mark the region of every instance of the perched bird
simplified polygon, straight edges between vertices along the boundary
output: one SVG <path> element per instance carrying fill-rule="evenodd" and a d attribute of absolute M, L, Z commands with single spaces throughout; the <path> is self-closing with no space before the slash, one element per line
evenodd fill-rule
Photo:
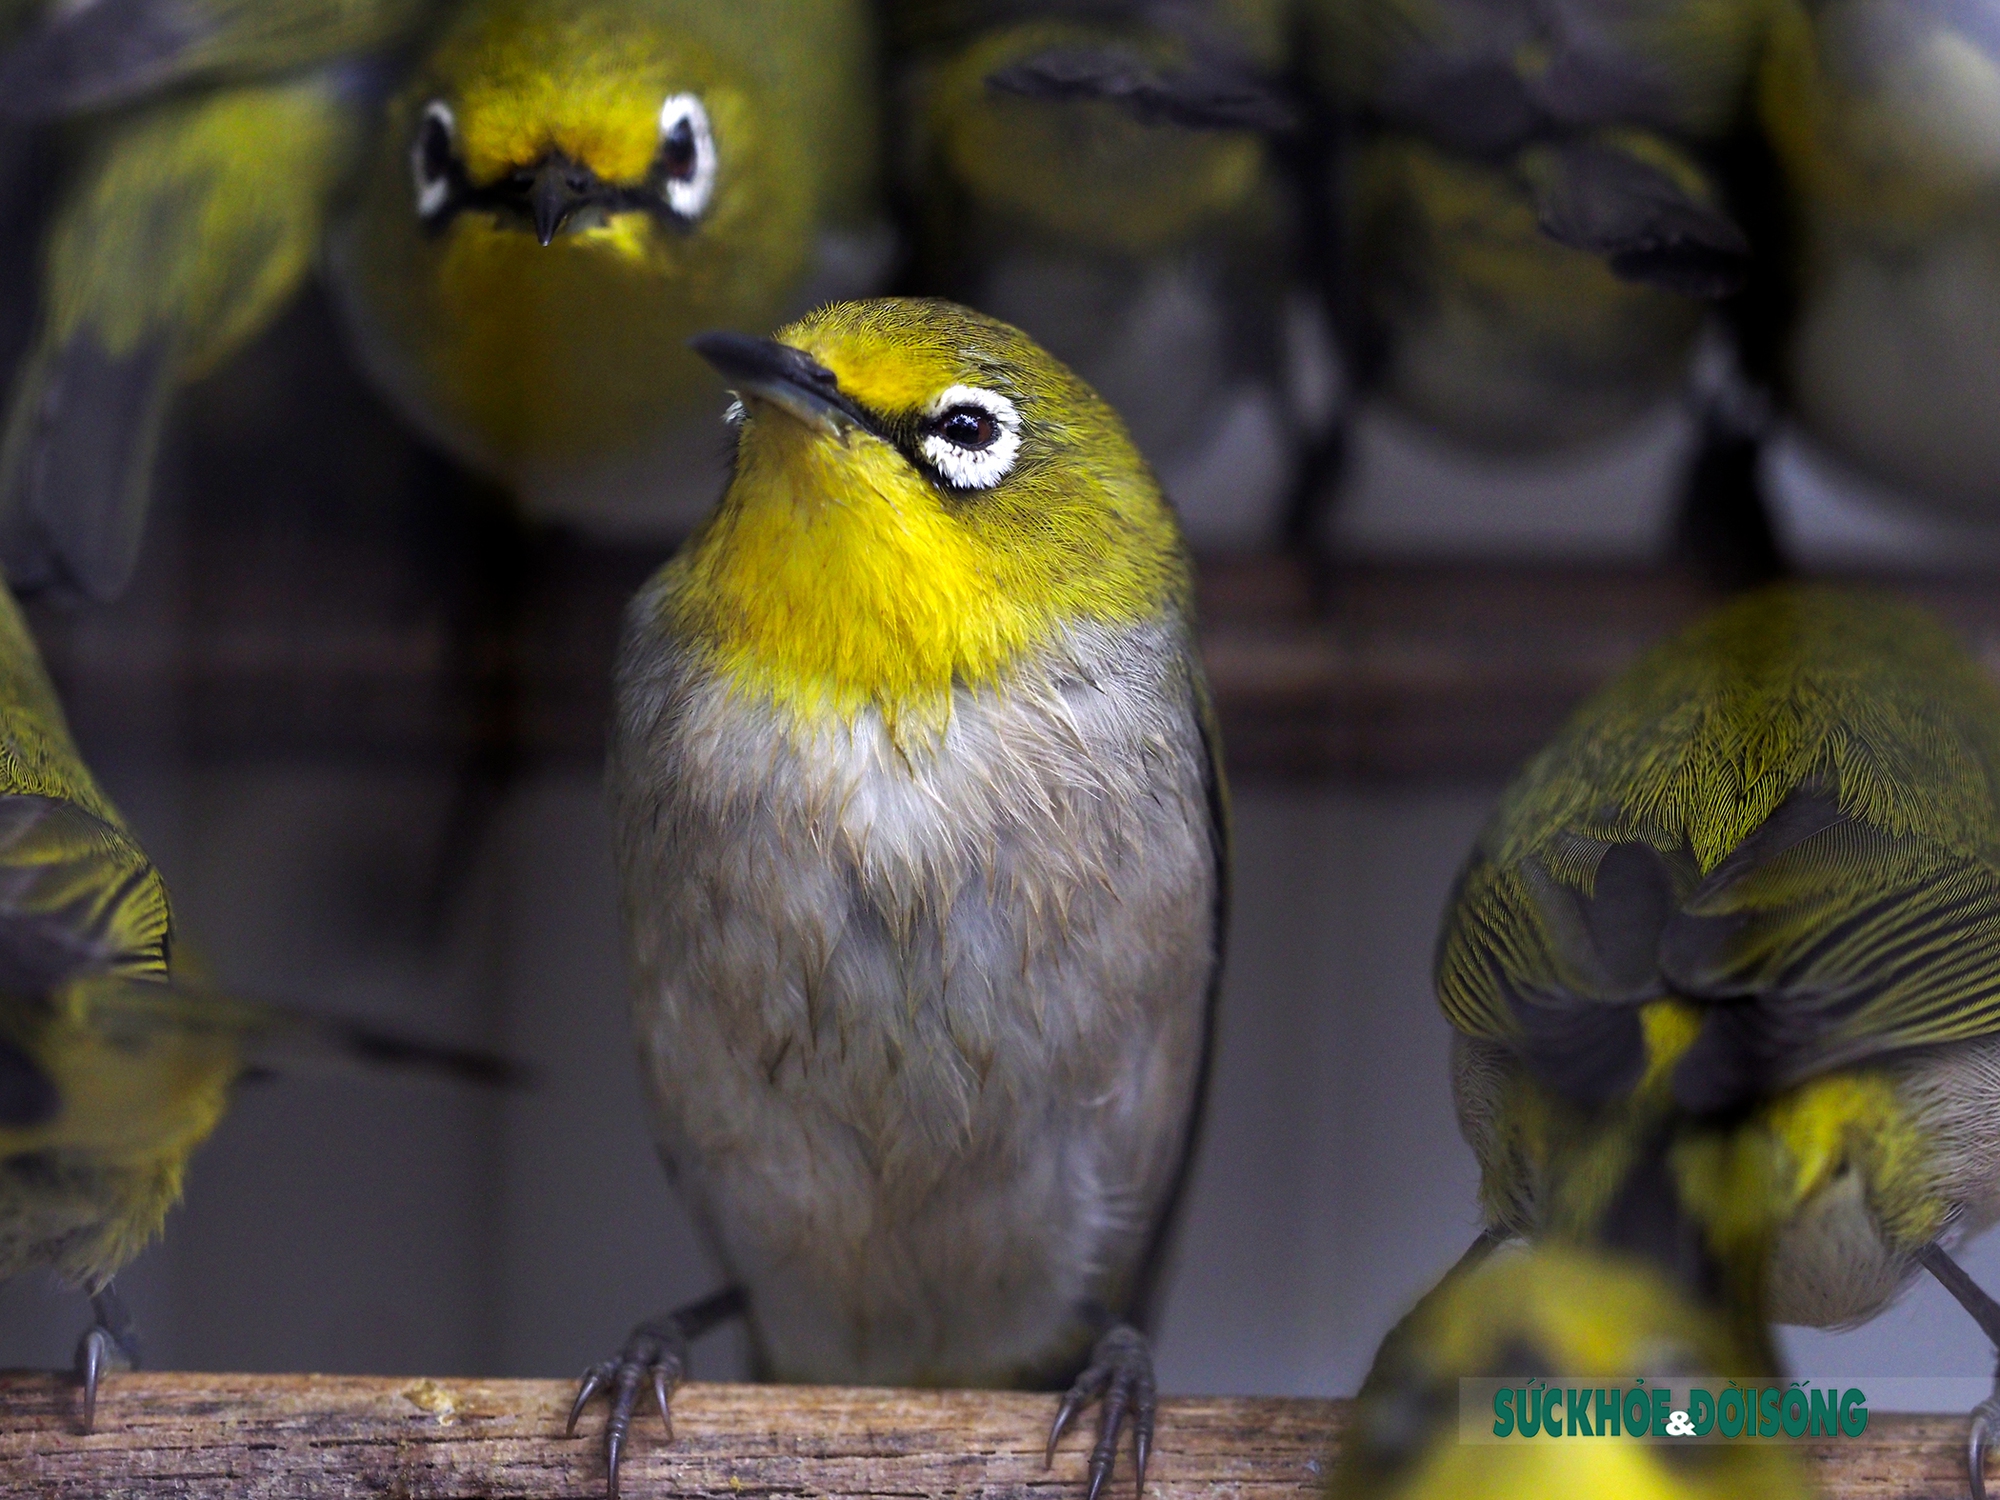
<path fill-rule="evenodd" d="M 330 196 L 354 165 L 365 130 L 366 99 L 344 75 L 319 72 L 289 81 L 199 91 L 116 117 L 96 130 L 59 203 L 45 244 L 39 330 L 14 382 L 0 457 L 0 556 L 12 585 L 104 600 L 121 592 L 137 563 L 157 443 L 174 391 L 233 356 L 289 303 L 316 264 Z"/>
<path fill-rule="evenodd" d="M 1792 223 L 1786 252 L 1792 307 L 1777 360 L 1788 409 L 1816 442 L 1908 504 L 1966 519 L 2000 520 L 2000 189 L 2000 34 L 1991 7 L 1972 0 L 1779 0 L 1759 87 L 1761 116 L 1780 166 Z"/>
<path fill-rule="evenodd" d="M 1487 1445 L 1461 1438 L 1461 1379 L 1515 1378 L 1523 1382 L 1600 1378 L 1608 1387 L 1653 1378 L 1751 1376 L 1763 1373 L 1756 1353 L 1740 1347 L 1733 1326 L 1645 1262 L 1570 1245 L 1544 1244 L 1523 1252 L 1501 1251 L 1449 1278 L 1423 1300 L 1386 1341 L 1361 1391 L 1328 1492 L 1332 1500 L 1448 1500 L 1594 1500 L 1613 1495 L 1641 1500 L 1802 1500 L 1810 1492 L 1785 1445 L 1739 1443 L 1657 1445 L 1567 1433 L 1563 1442 L 1525 1440 Z"/>
<path fill-rule="evenodd" d="M 78 1347 L 86 1431 L 92 1426 L 100 1375 L 118 1357 L 136 1361 L 137 1347 L 110 1280 L 157 1232 L 179 1195 L 189 1155 L 219 1124 L 233 1084 L 249 1070 L 285 1062 L 348 1058 L 374 1065 L 403 1064 L 486 1083 L 506 1081 L 512 1071 L 496 1059 L 225 997 L 190 982 L 162 879 L 81 761 L 12 595 L 0 588 L 0 1280 L 41 1267 L 90 1294 L 95 1322 Z"/>
<path fill-rule="evenodd" d="M 2000 692 L 1976 663 L 1924 613 L 1867 593 L 1793 586 L 1756 591 L 1654 651 L 1586 706 L 1513 783 L 1476 847 L 1447 913 L 1437 961 L 1437 992 L 1457 1035 L 1453 1078 L 1461 1127 L 1482 1167 L 1482 1207 L 1493 1232 L 1594 1243 L 1648 1254 L 1712 1296 L 1745 1331 L 1768 1320 L 1834 1326 L 1870 1318 L 1927 1266 L 1999 1342 L 2000 1312 L 1953 1264 L 1945 1247 L 2000 1215 Z M 1974 1415 L 1971 1474 L 1982 1495 L 1980 1457 L 2000 1406 L 1990 1400 Z"/>
<path fill-rule="evenodd" d="M 335 287 L 363 365 L 417 427 L 459 458 L 513 488 L 529 513 L 612 532 L 681 535 L 708 506 L 720 475 L 705 372 L 684 341 L 710 326 L 766 328 L 872 271 L 839 263 L 867 222 L 876 167 L 872 28 L 864 0 L 748 0 L 723 6 L 696 0 L 464 0 L 391 101 L 354 209 L 337 227 L 331 248 Z"/>
<path fill-rule="evenodd" d="M 1354 143 L 1343 216 L 1350 236 L 1343 259 L 1355 278 L 1350 334 L 1374 361 L 1369 387 L 1450 440 L 1487 452 L 1544 453 L 1603 436 L 1633 421 L 1685 386 L 1692 345 L 1708 313 L 1705 299 L 1735 289 L 1749 248 L 1700 162 L 1664 135 L 1625 127 L 1530 140 L 1491 160 L 1451 149 L 1415 133 L 1382 130 Z"/>
<path fill-rule="evenodd" d="M 1315 0 L 1306 6 L 1311 77 L 1340 140 L 1326 252 L 1338 266 L 1332 295 L 1351 387 L 1359 398 L 1374 394 L 1456 445 L 1487 453 L 1546 454 L 1608 436 L 1687 388 L 1697 339 L 1717 302 L 1744 291 L 1754 268 L 1733 165 L 1765 22 L 1764 0 Z M 1739 470 L 1755 459 L 1717 407 L 1705 394 L 1701 413 L 1708 449 L 1725 449 Z M 1714 511 L 1714 492 L 1744 489 L 1705 452 L 1686 504 Z M 1307 497 L 1293 528 L 1302 539 L 1316 531 L 1329 496 Z"/>
<path fill-rule="evenodd" d="M 913 222 L 910 285 L 981 308 L 1019 327 L 1074 369 L 1118 409 L 1196 537 L 1240 543 L 1267 539 L 1330 415 L 1331 353 L 1301 251 L 1301 220 L 1286 147 L 1298 122 L 1283 85 L 1291 54 L 1288 7 L 1273 0 L 1198 0 L 1198 4 L 904 3 L 889 8 L 897 50 L 901 190 Z"/>
<path fill-rule="evenodd" d="M 715 514 L 632 603 L 620 652 L 608 784 L 635 996 L 632 1017 L 660 1152 L 735 1285 L 694 1308 L 640 1324 L 620 1354 L 587 1372 L 571 1420 L 600 1389 L 613 1400 L 605 1440 L 613 1487 L 630 1414 L 649 1382 L 664 1413 L 691 1335 L 724 1313 L 746 1308 L 760 1372 L 779 1380 L 1043 1387 L 1071 1380 L 1049 1440 L 1094 1396 L 1104 1400 L 1089 1488 L 1102 1489 L 1129 1416 L 1142 1486 L 1155 1399 L 1146 1327 L 1197 1130 L 1220 961 L 1228 832 L 1216 737 L 1190 627 L 1191 571 L 1171 510 L 1112 409 L 1016 329 L 942 301 L 888 300 L 826 307 L 765 340 L 715 333 L 697 343 L 741 400 L 734 474 Z"/>
<path fill-rule="evenodd" d="M 129 578 L 142 532 L 156 438 L 175 389 L 221 364 L 278 317 L 316 267 L 328 271 L 361 363 L 416 428 L 514 491 L 527 513 L 610 531 L 679 537 L 698 516 L 721 472 L 702 372 L 683 339 L 714 324 L 764 327 L 876 275 L 874 41 L 865 0 L 755 0 L 725 7 L 674 0 L 101 0 L 53 9 L 0 59 L 0 77 L 32 74 L 0 108 L 50 117 L 115 101 L 123 108 L 88 118 L 46 242 L 37 342 L 14 385 L 0 460 L 0 559 L 16 584 L 107 599 Z"/>

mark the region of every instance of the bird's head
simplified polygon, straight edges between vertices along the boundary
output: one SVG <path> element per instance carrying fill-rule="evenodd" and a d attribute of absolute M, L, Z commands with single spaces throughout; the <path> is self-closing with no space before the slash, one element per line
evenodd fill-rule
<path fill-rule="evenodd" d="M 1610 1494 L 1652 1500 L 1802 1500 L 1808 1491 L 1786 1447 L 1777 1444 L 1641 1442 L 1608 1437 L 1595 1426 L 1598 1391 L 1647 1392 L 1657 1380 L 1682 1408 L 1692 1387 L 1770 1376 L 1762 1354 L 1748 1352 L 1730 1321 L 1644 1260 L 1550 1240 L 1523 1251 L 1502 1248 L 1478 1266 L 1451 1274 L 1388 1334 L 1360 1391 L 1327 1500 L 1530 1500 L 1589 1500 Z M 1581 1390 L 1590 1437 L 1571 1424 L 1569 1397 Z M 1546 1414 L 1565 1437 L 1559 1444 L 1542 1441 Z M 1528 1421 L 1515 1427 L 1515 1407 L 1529 1407 Z M 1508 1389 L 1503 1407 L 1494 1387 Z"/>
<path fill-rule="evenodd" d="M 754 84 L 685 29 L 664 24 L 644 6 L 583 6 L 548 0 L 483 0 L 462 9 L 397 103 L 394 128 L 409 169 L 409 211 L 435 240 L 501 240 L 511 252 L 541 246 L 558 254 L 610 255 L 669 269 L 691 269 L 708 252 L 776 219 L 786 223 L 806 210 L 789 201 L 757 130 Z"/>
<path fill-rule="evenodd" d="M 902 299 L 831 305 L 765 339 L 712 333 L 695 342 L 740 400 L 734 473 L 719 509 L 668 571 L 667 608 L 679 633 L 704 649 L 742 687 L 811 719 L 875 709 L 894 725 L 942 725 L 955 689 L 989 687 L 1028 659 L 1059 650 L 1068 631 L 1184 617 L 1190 574 L 1173 514 L 1116 415 L 1074 375 L 1016 329 L 946 302 Z"/>

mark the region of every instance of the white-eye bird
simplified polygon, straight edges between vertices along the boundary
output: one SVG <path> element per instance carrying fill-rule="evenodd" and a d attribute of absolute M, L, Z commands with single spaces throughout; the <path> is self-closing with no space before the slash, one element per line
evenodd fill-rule
<path fill-rule="evenodd" d="M 1478 843 L 1449 906 L 1437 956 L 1437 993 L 1455 1030 L 1454 1091 L 1461 1127 L 1482 1168 L 1481 1203 L 1492 1231 L 1635 1250 L 1706 1284 L 1747 1337 L 1767 1320 L 1836 1327 L 1870 1318 L 1928 1268 L 2000 1344 L 2000 1310 L 1954 1264 L 1947 1247 L 2000 1217 L 2000 693 L 1982 667 L 1924 612 L 1865 592 L 1783 585 L 1750 593 L 1652 652 L 1585 706 L 1514 782 Z M 1974 1413 L 1970 1473 L 1983 1496 L 1982 1453 L 2000 1410 L 1999 1396 Z"/>
<path fill-rule="evenodd" d="M 255 1067 L 344 1059 L 371 1066 L 402 1065 L 484 1083 L 505 1082 L 513 1071 L 494 1058 L 219 995 L 190 981 L 164 883 L 78 754 L 13 596 L 0 587 L 0 1279 L 43 1268 L 90 1295 L 95 1320 L 78 1347 L 85 1431 L 92 1426 L 100 1376 L 116 1359 L 138 1357 L 129 1320 L 111 1287 L 112 1276 L 156 1235 L 180 1192 L 189 1156 L 220 1122 L 236 1080 Z"/>
<path fill-rule="evenodd" d="M 1690 153 L 1654 131 L 1609 128 L 1521 142 L 1495 160 L 1455 151 L 1421 135 L 1388 129 L 1353 138 L 1342 219 L 1349 237 L 1341 259 L 1352 275 L 1350 334 L 1373 367 L 1364 385 L 1456 443 L 1491 453 L 1545 453 L 1606 435 L 1633 421 L 1685 386 L 1692 346 L 1708 312 L 1706 299 L 1735 289 L 1749 245 L 1727 214 L 1712 180 Z"/>
<path fill-rule="evenodd" d="M 463 0 L 392 100 L 354 210 L 337 228 L 331 251 L 336 290 L 364 366 L 422 432 L 515 491 L 530 515 L 575 521 L 607 533 L 679 536 L 705 511 L 720 475 L 706 373 L 685 340 L 711 326 L 766 329 L 856 274 L 831 264 L 864 224 L 877 171 L 872 27 L 864 0 Z"/>
<path fill-rule="evenodd" d="M 1787 406 L 1814 440 L 1899 499 L 1935 512 L 1985 521 L 2000 520 L 2000 20 L 1983 0 L 1782 0 L 1759 87 L 1762 119 L 1780 164 L 1792 214 L 1785 272 L 1791 283 L 1791 319 L 1780 357 Z"/>
<path fill-rule="evenodd" d="M 837 290 L 864 290 L 880 259 L 871 199 L 877 174 L 872 19 L 864 0 L 587 0 L 104 0 L 50 13 L 0 63 L 35 71 L 37 48 L 67 47 L 64 79 L 45 96 L 23 89 L 16 108 L 60 115 L 108 99 L 123 107 L 85 117 L 44 252 L 37 345 L 15 380 L 0 459 L 0 560 L 17 584 L 109 598 L 129 577 L 142 531 L 155 441 L 175 388 L 219 365 L 276 319 L 315 268 L 328 272 L 360 363 L 417 429 L 512 490 L 527 514 L 621 534 L 680 537 L 706 504 L 721 463 L 699 362 L 683 347 L 686 336 L 716 324 L 765 328 Z"/>
<path fill-rule="evenodd" d="M 1240 544 L 1267 540 L 1330 417 L 1323 392 L 1335 375 L 1301 243 L 1301 217 L 1284 146 L 1295 118 L 1282 85 L 1291 50 L 1288 7 L 1270 0 L 1092 6 L 976 0 L 950 6 L 910 0 L 890 8 L 897 60 L 900 183 L 913 221 L 910 285 L 984 310 L 1019 327 L 1071 367 L 1119 411 L 1197 539 Z"/>
<path fill-rule="evenodd" d="M 1155 1406 L 1147 1326 L 1199 1119 L 1220 961 L 1227 841 L 1222 772 L 1191 624 L 1191 569 L 1171 509 L 1111 408 L 1019 331 L 946 302 L 890 300 L 830 306 L 764 340 L 718 333 L 698 343 L 742 402 L 733 476 L 716 512 L 632 603 L 619 656 L 608 778 L 641 1066 L 661 1155 L 734 1285 L 706 1303 L 640 1324 L 621 1353 L 586 1374 L 571 1421 L 600 1389 L 612 1396 L 606 1441 L 613 1486 L 631 1411 L 649 1383 L 664 1413 L 693 1334 L 728 1312 L 746 1309 L 760 1372 L 779 1380 L 1058 1387 L 1074 1378 L 1049 1440 L 1093 1397 L 1104 1401 L 1090 1494 L 1103 1487 L 1129 1417 L 1142 1486 Z"/>
<path fill-rule="evenodd" d="M 1313 0 L 1307 6 L 1312 78 L 1340 139 L 1327 252 L 1338 264 L 1334 297 L 1352 389 L 1381 397 L 1445 439 L 1475 451 L 1543 455 L 1612 434 L 1686 387 L 1696 343 L 1714 302 L 1741 292 L 1754 269 L 1725 145 L 1743 131 L 1768 8 L 1766 0 Z M 1703 455 L 1686 502 L 1699 518 L 1718 509 L 1712 491 L 1734 494 L 1750 483 Z M 1738 469 L 1755 457 L 1714 410 L 1702 411 L 1706 449 L 1726 449 Z"/>

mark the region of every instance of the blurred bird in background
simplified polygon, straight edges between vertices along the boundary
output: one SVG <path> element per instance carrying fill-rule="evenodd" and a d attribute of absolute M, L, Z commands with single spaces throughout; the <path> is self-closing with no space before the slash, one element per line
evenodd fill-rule
<path fill-rule="evenodd" d="M 1268 544 L 1331 423 L 1335 359 L 1308 261 L 1289 157 L 1302 121 L 1288 93 L 1294 43 L 1291 7 L 1282 0 L 1204 0 L 1200 3 L 1005 4 L 990 0 L 900 0 L 890 5 L 898 182 L 912 229 L 911 287 L 966 303 L 1019 326 L 1087 380 L 1120 413 L 1198 542 Z"/>
<path fill-rule="evenodd" d="M 829 307 L 765 340 L 718 334 L 698 342 L 741 401 L 735 473 L 715 515 L 632 604 L 620 656 L 608 777 L 643 1076 L 666 1165 L 735 1285 L 699 1305 L 640 1324 L 621 1353 L 586 1374 L 571 1420 L 605 1390 L 611 1483 L 639 1393 L 650 1385 L 664 1414 L 692 1335 L 746 1306 L 760 1373 L 783 1380 L 1068 1388 L 1048 1448 L 1082 1405 L 1103 1401 L 1089 1494 L 1104 1487 L 1128 1422 L 1142 1488 L 1155 1409 L 1147 1326 L 1198 1128 L 1220 963 L 1228 830 L 1215 732 L 1191 628 L 1191 571 L 1171 510 L 1111 408 L 1018 330 L 941 301 L 893 300 Z"/>
<path fill-rule="evenodd" d="M 487 1054 L 407 1040 L 366 1028 L 225 997 L 203 986 L 180 941 L 162 879 L 80 759 L 13 596 L 0 588 L 0 1279 L 43 1268 L 90 1294 L 94 1322 L 77 1349 L 87 1432 L 94 1422 L 97 1388 L 106 1367 L 138 1358 L 131 1324 L 112 1287 L 112 1276 L 153 1238 L 180 1194 L 187 1160 L 224 1115 L 232 1086 L 254 1068 L 327 1062 L 409 1067 L 484 1084 L 508 1082 L 514 1070 Z"/>
<path fill-rule="evenodd" d="M 1742 1347 L 1733 1322 L 1703 1304 L 1654 1264 L 1573 1245 L 1545 1243 L 1523 1250 L 1503 1250 L 1454 1274 L 1423 1299 L 1385 1342 L 1360 1392 L 1329 1487 L 1330 1500 L 1596 1500 L 1609 1495 L 1644 1500 L 1802 1500 L 1810 1491 L 1784 1445 L 1739 1443 L 1652 1445 L 1620 1440 L 1475 1444 L 1460 1437 L 1460 1379 L 1634 1379 L 1764 1375 L 1761 1349 Z"/>
<path fill-rule="evenodd" d="M 351 80 L 323 72 L 272 84 L 230 86 L 184 94 L 110 119 L 90 132 L 47 233 L 38 333 L 14 384 L 0 456 L 0 558 L 13 585 L 106 601 L 121 592 L 137 564 L 159 437 L 175 388 L 217 367 L 271 322 L 296 293 L 316 262 L 331 194 L 356 161 L 365 108 Z"/>
<path fill-rule="evenodd" d="M 458 457 L 514 489 L 531 515 L 575 521 L 601 533 L 676 538 L 705 512 L 722 477 L 707 375 L 685 341 L 710 326 L 763 329 L 831 294 L 861 291 L 887 260 L 865 248 L 877 166 L 874 39 L 863 0 L 753 0 L 721 6 L 690 0 L 466 0 L 388 108 L 355 211 L 336 232 L 332 260 L 337 290 L 366 367 L 421 429 Z"/>
<path fill-rule="evenodd" d="M 268 78 L 388 47 L 418 31 L 448 0 L 86 0 L 16 0 L 2 13 L 11 33 L 28 27 L 0 64 L 0 92 L 11 114 L 33 118 L 120 105 L 188 83 L 244 82 Z"/>
<path fill-rule="evenodd" d="M 1588 1243 L 1649 1256 L 1722 1306 L 1752 1349 L 1768 1321 L 1837 1326 L 1871 1318 L 1924 1266 L 2000 1341 L 2000 1311 L 1956 1266 L 1945 1247 L 2000 1218 L 2000 715 L 2000 697 L 1986 673 L 1926 614 L 1865 593 L 1793 586 L 1757 591 L 1656 650 L 1582 709 L 1510 787 L 1463 873 L 1440 939 L 1436 984 L 1456 1036 L 1454 1089 L 1461 1127 L 1479 1162 L 1489 1232 Z M 1975 1411 L 1970 1448 L 1976 1495 L 2000 1399 Z"/>
<path fill-rule="evenodd" d="M 1741 129 L 1763 30 L 1763 0 L 1306 0 L 1310 74 L 1338 143 L 1328 183 L 1332 295 L 1355 400 L 1375 393 L 1445 439 L 1488 455 L 1548 454 L 1615 432 L 1688 383 L 1691 359 L 1711 305 L 1746 286 L 1753 245 L 1736 218 L 1733 185 L 1717 160 Z M 1708 448 L 1728 443 L 1742 424 L 1734 407 L 1717 397 L 1701 415 Z M 1729 505 L 1715 505 L 1715 461 L 1705 452 L 1688 487 L 1690 505 L 1718 510 L 1740 532 Z M 1769 553 L 1768 539 L 1697 536 L 1704 562 L 1745 546 Z M 1306 495 L 1293 531 L 1311 540 L 1329 497 Z M 1681 521 L 1705 533 L 1707 515 Z M 1746 571 L 1770 571 L 1768 555 Z"/>
<path fill-rule="evenodd" d="M 1793 283 L 1791 314 L 1778 358 L 1791 412 L 1816 442 L 1906 503 L 1959 518 L 2000 520 L 2000 17 L 1978 0 L 1838 0 L 1826 5 L 1777 0 L 1769 52 L 1759 84 L 1761 114 L 1783 174 L 1791 220 L 1783 272 Z"/>
<path fill-rule="evenodd" d="M 22 583 L 107 599 L 129 578 L 141 532 L 154 442 L 174 389 L 227 359 L 285 308 L 333 235 L 327 261 L 363 363 L 416 428 L 517 493 L 526 512 L 617 532 L 674 536 L 693 519 L 718 473 L 712 429 L 691 439 L 699 389 L 684 337 L 716 322 L 766 325 L 838 285 L 869 276 L 865 253 L 820 252 L 866 224 L 875 168 L 872 30 L 861 0 L 771 0 L 722 8 L 675 0 L 378 0 L 362 5 L 293 0 L 119 0 L 47 11 L 0 65 L 47 80 L 8 96 L 11 111 L 47 115 L 120 104 L 85 121 L 45 248 L 39 341 L 15 385 L 0 464 L 0 559 Z"/>

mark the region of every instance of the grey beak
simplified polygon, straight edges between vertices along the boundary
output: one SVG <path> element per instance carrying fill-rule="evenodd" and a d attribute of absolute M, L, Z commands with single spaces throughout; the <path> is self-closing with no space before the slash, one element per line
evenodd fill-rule
<path fill-rule="evenodd" d="M 575 210 L 587 200 L 588 192 L 578 192 L 569 180 L 575 169 L 559 156 L 552 156 L 540 165 L 528 193 L 530 212 L 539 242 L 546 248 Z"/>
<path fill-rule="evenodd" d="M 837 376 L 802 351 L 778 341 L 722 331 L 698 335 L 689 344 L 745 397 L 754 396 L 783 410 L 796 419 L 835 438 L 852 428 L 875 431 L 875 422 L 839 388 Z"/>

